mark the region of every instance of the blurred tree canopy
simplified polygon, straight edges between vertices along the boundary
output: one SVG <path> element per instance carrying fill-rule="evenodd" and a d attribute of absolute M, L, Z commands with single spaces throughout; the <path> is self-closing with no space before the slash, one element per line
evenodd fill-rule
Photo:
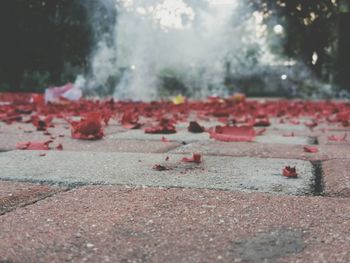
<path fill-rule="evenodd" d="M 76 74 L 88 71 L 88 61 L 93 35 L 89 22 L 89 14 L 84 1 L 72 0 L 1 0 L 0 5 L 0 31 L 1 35 L 0 48 L 0 90 L 23 91 L 31 90 L 38 91 L 52 84 L 61 84 L 67 81 L 73 81 Z M 339 84 L 343 88 L 350 89 L 350 0 L 247 0 L 247 4 L 253 9 L 264 13 L 265 22 L 270 29 L 279 24 L 283 26 L 284 30 L 281 38 L 282 48 L 279 52 L 288 58 L 300 60 L 312 68 L 316 75 L 326 82 Z"/>
<path fill-rule="evenodd" d="M 339 84 L 343 88 L 350 89 L 350 0 L 279 0 L 275 1 L 265 0 L 249 0 L 249 3 L 253 9 L 264 13 L 264 20 L 272 29 L 274 25 L 279 24 L 284 27 L 282 43 L 283 48 L 282 53 L 289 58 L 298 59 L 302 61 L 314 71 L 316 75 L 326 82 Z"/>
<path fill-rule="evenodd" d="M 32 90 L 40 90 L 50 84 L 58 84 L 70 80 L 74 80 L 73 76 L 75 67 L 82 68 L 86 66 L 90 40 L 90 30 L 87 20 L 87 14 L 84 8 L 81 7 L 78 1 L 72 0 L 2 0 L 0 3 L 0 30 L 1 34 L 0 49 L 0 89 L 5 90 L 19 90 L 23 91 Z"/>

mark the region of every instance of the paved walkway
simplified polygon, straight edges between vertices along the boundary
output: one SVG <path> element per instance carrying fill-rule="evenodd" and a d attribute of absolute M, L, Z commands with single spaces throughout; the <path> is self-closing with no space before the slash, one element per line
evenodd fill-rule
<path fill-rule="evenodd" d="M 107 127 L 105 139 L 96 141 L 83 141 L 71 139 L 68 125 L 60 120 L 54 120 L 55 127 L 48 130 L 56 138 L 54 144 L 62 143 L 64 151 L 19 151 L 15 146 L 17 142 L 46 140 L 47 136 L 37 131 L 32 124 L 18 123 L 10 125 L 0 124 L 0 262 L 204 262 L 350 262 L 350 171 L 350 150 L 348 141 L 332 141 L 327 138 L 331 135 L 342 136 L 350 129 L 323 124 L 311 130 L 303 125 L 283 124 L 272 118 L 272 124 L 263 135 L 256 137 L 254 142 L 221 142 L 210 139 L 208 133 L 194 134 L 187 132 L 186 123 L 178 124 L 178 133 L 171 135 L 158 135 L 146 134 L 141 130 L 126 130 L 116 122 Z M 297 167 L 298 179 L 282 177 L 282 170 L 287 166 Z M 194 152 L 202 154 L 201 164 L 182 162 L 183 157 L 191 157 Z M 316 153 L 306 153 L 304 145 L 315 146 L 320 150 Z M 154 169 L 155 164 L 164 167 L 164 172 Z M 203 126 L 213 125 L 204 121 Z"/>

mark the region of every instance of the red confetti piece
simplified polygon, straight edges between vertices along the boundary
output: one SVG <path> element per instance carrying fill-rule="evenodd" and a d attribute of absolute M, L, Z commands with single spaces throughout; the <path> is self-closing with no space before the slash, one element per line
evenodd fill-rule
<path fill-rule="evenodd" d="M 297 178 L 298 176 L 297 171 L 296 173 L 296 169 L 297 168 L 288 166 L 284 168 L 283 171 L 283 176 L 291 178 Z"/>

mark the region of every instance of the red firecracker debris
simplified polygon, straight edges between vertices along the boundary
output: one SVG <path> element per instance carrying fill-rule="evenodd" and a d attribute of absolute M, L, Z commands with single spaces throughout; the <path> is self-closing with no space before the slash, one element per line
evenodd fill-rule
<path fill-rule="evenodd" d="M 342 141 L 347 141 L 347 133 L 345 133 L 344 136 L 338 136 L 334 135 L 328 136 L 328 140 L 331 141 L 339 142 Z"/>
<path fill-rule="evenodd" d="M 220 141 L 231 142 L 252 142 L 254 139 L 256 135 L 256 131 L 252 127 L 248 126 L 236 127 L 225 126 L 225 127 L 220 126 L 216 126 L 214 130 L 210 132 L 210 137 Z"/>
<path fill-rule="evenodd" d="M 172 121 L 164 118 L 164 119 L 161 120 L 157 126 L 155 126 L 148 128 L 145 129 L 145 133 L 154 134 L 171 134 L 176 133 L 176 129 Z"/>
<path fill-rule="evenodd" d="M 55 126 L 52 123 L 53 117 L 51 116 L 49 116 L 42 118 L 38 115 L 35 115 L 31 116 L 30 122 L 36 127 L 38 131 L 47 131 L 47 129 Z"/>
<path fill-rule="evenodd" d="M 95 140 L 102 139 L 104 135 L 104 132 L 102 128 L 101 120 L 101 116 L 99 113 L 91 112 L 93 113 L 88 113 L 85 118 L 78 122 L 71 122 L 71 130 L 72 138 L 76 139 L 87 140 Z"/>
<path fill-rule="evenodd" d="M 57 150 L 62 151 L 63 149 L 63 145 L 62 144 L 58 144 L 56 147 Z"/>
<path fill-rule="evenodd" d="M 297 171 L 296 173 L 296 169 L 297 168 L 288 166 L 284 168 L 283 171 L 283 176 L 291 178 L 297 178 L 298 176 Z"/>
<path fill-rule="evenodd" d="M 313 146 L 304 146 L 304 151 L 310 153 L 317 153 L 319 151 L 317 147 Z"/>
<path fill-rule="evenodd" d="M 188 131 L 194 133 L 203 133 L 205 131 L 204 127 L 203 127 L 198 124 L 199 123 L 195 121 L 191 121 L 188 128 Z"/>
<path fill-rule="evenodd" d="M 254 126 L 257 127 L 266 127 L 271 125 L 271 124 L 268 117 L 263 117 L 265 118 L 257 118 L 254 122 Z"/>
<path fill-rule="evenodd" d="M 49 150 L 49 144 L 53 142 L 52 140 L 48 140 L 50 141 L 40 142 L 20 142 L 16 144 L 16 148 L 20 150 Z"/>
<path fill-rule="evenodd" d="M 152 169 L 158 171 L 164 171 L 168 170 L 168 168 L 162 165 L 158 164 L 157 164 L 155 165 L 154 165 Z"/>
<path fill-rule="evenodd" d="M 139 122 L 139 115 L 137 112 L 133 111 L 126 111 L 123 115 L 121 122 L 124 128 L 129 129 L 138 129 L 142 126 L 141 125 Z"/>
<path fill-rule="evenodd" d="M 202 161 L 202 155 L 200 154 L 193 154 L 193 156 L 191 157 L 184 157 L 182 160 L 183 162 L 194 163 L 200 164 Z"/>

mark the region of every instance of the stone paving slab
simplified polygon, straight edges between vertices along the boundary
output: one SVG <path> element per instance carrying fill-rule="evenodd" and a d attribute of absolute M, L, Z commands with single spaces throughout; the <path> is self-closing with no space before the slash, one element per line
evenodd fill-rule
<path fill-rule="evenodd" d="M 319 136 L 318 139 L 318 143 L 321 145 L 349 145 L 350 143 L 350 132 L 347 133 L 347 136 L 345 140 L 337 141 L 328 140 L 330 136 L 335 136 L 339 138 L 343 138 L 346 133 L 347 132 L 331 131 L 333 132 L 328 132 Z"/>
<path fill-rule="evenodd" d="M 59 194 L 28 207 L 21 208 L 0 217 L 0 261 L 5 262 L 163 262 L 275 262 L 282 263 L 313 262 L 334 262 L 345 263 L 350 262 L 350 199 L 341 199 L 318 197 L 279 196 L 258 193 L 254 194 L 237 193 L 218 191 L 179 189 L 137 189 L 121 187 L 95 187 L 82 188 Z"/>
<path fill-rule="evenodd" d="M 203 141 L 205 142 L 194 142 L 171 150 L 170 153 L 183 154 L 189 154 L 193 152 L 198 152 L 206 155 L 223 156 L 243 157 L 244 156 L 251 157 L 272 158 L 295 159 L 315 161 L 325 161 L 325 160 L 350 158 L 350 151 L 348 145 L 315 145 L 319 151 L 318 153 L 308 153 L 304 151 L 304 145 L 269 144 L 256 143 L 236 142 Z"/>
<path fill-rule="evenodd" d="M 324 190 L 326 195 L 330 196 L 341 197 L 345 197 L 350 198 L 350 159 L 339 159 L 335 160 L 331 160 L 323 163 L 323 170 L 325 186 Z"/>
<path fill-rule="evenodd" d="M 61 191 L 65 190 L 64 188 L 60 188 L 51 186 L 34 184 L 28 183 L 22 183 L 6 181 L 0 181 L 0 215 L 10 211 L 18 207 L 30 204 L 37 201 Z"/>
<path fill-rule="evenodd" d="M 166 152 L 180 146 L 181 144 L 177 142 L 148 141 L 130 140 L 111 140 L 105 139 L 93 141 L 76 140 L 71 138 L 70 135 L 66 135 L 63 133 L 64 137 L 59 137 L 57 133 L 52 133 L 55 137 L 55 138 L 50 146 L 53 150 L 58 144 L 62 144 L 64 150 L 73 151 L 116 152 L 122 152 L 159 153 Z M 0 134 L 0 151 L 7 151 L 16 150 L 16 145 L 18 142 L 37 141 L 45 141 L 50 140 L 50 136 L 46 136 L 41 132 L 34 132 L 36 133 Z"/>
<path fill-rule="evenodd" d="M 136 140 L 153 140 L 160 141 L 164 137 L 169 140 L 174 141 L 189 143 L 197 141 L 206 141 L 211 140 L 209 133 L 202 133 L 196 134 L 185 131 L 179 131 L 174 134 L 147 134 L 142 130 L 131 130 L 126 132 L 114 134 L 107 137 L 108 140 L 119 140 L 123 139 Z M 308 144 L 313 144 L 314 140 L 310 137 L 302 136 L 286 137 L 281 134 L 268 134 L 264 135 L 255 137 L 254 141 L 261 143 L 270 143 L 293 144 L 301 145 Z"/>
<path fill-rule="evenodd" d="M 169 162 L 164 161 L 167 155 L 163 154 L 108 153 L 96 152 L 47 152 L 45 156 L 40 156 L 41 152 L 31 151 L 14 151 L 0 154 L 0 165 L 3 171 L 0 178 L 15 180 L 24 180 L 44 182 L 60 182 L 68 184 L 88 184 L 92 183 L 138 185 L 170 187 L 183 187 L 213 189 L 253 192 L 268 192 L 278 194 L 293 194 L 297 195 L 312 194 L 314 190 L 314 180 L 313 167 L 310 162 L 298 160 L 279 159 L 243 158 L 207 156 L 203 157 L 204 161 L 201 165 L 181 162 L 183 155 L 169 155 Z M 299 175 L 299 179 L 290 179 L 282 176 L 282 169 L 287 166 L 296 166 Z M 156 171 L 151 168 L 157 164 L 161 164 L 170 169 L 166 171 Z"/>

